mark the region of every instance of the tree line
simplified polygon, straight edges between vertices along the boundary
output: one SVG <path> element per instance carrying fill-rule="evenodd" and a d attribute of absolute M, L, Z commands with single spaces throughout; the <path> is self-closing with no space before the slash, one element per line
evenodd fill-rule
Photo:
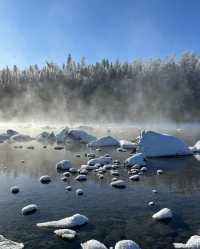
<path fill-rule="evenodd" d="M 11 68 L 7 67 L 0 70 L 0 95 L 1 117 L 3 119 L 21 118 L 33 116 L 37 118 L 40 116 L 63 120 L 92 121 L 97 122 L 101 120 L 111 122 L 128 121 L 137 122 L 149 120 L 153 121 L 164 118 L 176 121 L 198 121 L 200 117 L 200 58 L 196 53 L 187 52 L 178 59 L 174 56 L 161 59 L 141 60 L 135 60 L 132 62 L 122 62 L 118 61 L 112 62 L 107 59 L 89 65 L 83 57 L 79 62 L 76 62 L 69 53 L 65 64 L 60 65 L 50 62 L 46 62 L 45 66 L 41 67 L 32 64 L 29 68 L 22 70 L 15 65 Z"/>

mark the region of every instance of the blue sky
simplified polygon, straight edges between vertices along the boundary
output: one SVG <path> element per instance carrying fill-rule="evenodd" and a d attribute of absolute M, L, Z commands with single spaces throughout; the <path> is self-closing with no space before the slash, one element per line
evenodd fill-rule
<path fill-rule="evenodd" d="M 74 58 L 78 60 L 84 55 L 87 62 L 92 63 L 105 57 L 112 60 L 119 59 L 123 61 L 128 60 L 164 57 L 170 55 L 175 55 L 179 56 L 184 52 L 189 50 L 200 53 L 200 0 L 0 0 L 0 67 L 16 64 L 21 67 L 25 67 L 31 64 L 43 65 L 46 60 L 58 63 L 65 62 L 68 54 L 71 53 Z"/>

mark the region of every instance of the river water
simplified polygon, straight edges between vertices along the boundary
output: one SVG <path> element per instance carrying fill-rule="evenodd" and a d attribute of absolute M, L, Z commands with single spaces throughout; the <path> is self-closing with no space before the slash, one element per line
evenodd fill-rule
<path fill-rule="evenodd" d="M 200 159 L 199 155 L 175 158 L 148 159 L 148 172 L 142 176 L 140 182 L 129 182 L 126 168 L 120 168 L 120 179 L 127 181 L 127 189 L 116 189 L 109 186 L 112 178 L 111 173 L 105 173 L 104 179 L 99 179 L 94 172 L 89 172 L 87 182 L 77 182 L 72 175 L 67 182 L 61 181 L 62 173 L 58 173 L 55 168 L 55 164 L 62 159 L 70 159 L 77 168 L 82 164 L 86 164 L 87 160 L 85 153 L 91 152 L 85 145 L 67 144 L 64 150 L 55 150 L 53 145 L 49 145 L 44 149 L 42 144 L 35 142 L 28 143 L 20 143 L 24 148 L 14 148 L 19 144 L 7 143 L 0 144 L 0 234 L 12 240 L 23 242 L 28 249 L 62 249 L 67 248 L 76 249 L 80 248 L 80 243 L 93 238 L 102 242 L 107 246 L 113 246 L 120 239 L 131 239 L 137 242 L 142 249 L 168 249 L 173 248 L 172 242 L 184 242 L 192 235 L 200 233 L 200 208 L 199 204 L 200 194 Z M 46 221 L 60 219 L 77 213 L 86 215 L 89 219 L 89 224 L 77 229 L 78 235 L 76 239 L 69 242 L 55 236 L 52 229 L 37 228 L 36 223 Z M 194 144 L 200 137 L 200 130 L 198 126 L 187 126 L 180 129 L 168 128 L 156 129 L 161 131 L 176 135 L 184 140 L 190 145 Z M 110 134 L 118 138 L 133 139 L 140 134 L 138 127 L 117 127 L 113 129 L 100 131 L 96 129 L 92 130 L 93 134 Z M 173 220 L 166 222 L 157 222 L 152 219 L 153 213 L 164 207 L 170 208 L 174 214 Z M 111 154 L 114 159 L 119 159 L 122 163 L 129 155 L 130 151 L 123 153 L 117 152 L 115 147 L 96 152 L 97 155 Z M 28 216 L 22 216 L 21 208 L 32 203 L 37 204 L 39 208 L 37 212 Z M 39 177 L 46 174 L 52 177 L 52 182 L 48 184 L 39 183 Z M 14 185 L 20 186 L 20 192 L 15 195 L 10 193 L 10 187 Z M 78 187 L 84 190 L 84 196 L 76 196 L 75 191 Z M 164 174 L 160 176 L 156 175 L 156 169 L 164 169 Z M 66 193 L 65 186 L 72 185 L 72 191 Z M 153 201 L 157 204 L 153 207 L 147 206 L 149 201 Z M 32 145 L 36 148 L 32 150 L 27 149 L 27 145 Z M 29 128 L 23 128 L 24 133 L 30 133 Z M 157 194 L 153 193 L 151 189 L 157 189 Z M 80 159 L 76 157 L 77 153 L 81 155 Z"/>

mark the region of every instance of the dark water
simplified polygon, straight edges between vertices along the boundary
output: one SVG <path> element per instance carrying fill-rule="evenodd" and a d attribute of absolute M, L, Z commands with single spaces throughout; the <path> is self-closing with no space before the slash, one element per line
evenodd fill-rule
<path fill-rule="evenodd" d="M 103 180 L 98 179 L 94 172 L 90 172 L 87 181 L 82 183 L 76 182 L 71 175 L 67 183 L 59 180 L 62 175 L 55 170 L 56 162 L 63 159 L 70 159 L 77 167 L 88 162 L 83 153 L 90 151 L 84 146 L 67 145 L 64 151 L 55 151 L 51 145 L 44 149 L 42 145 L 34 142 L 35 150 L 26 149 L 27 144 L 21 149 L 14 148 L 14 144 L 0 144 L 0 233 L 10 239 L 25 243 L 25 248 L 36 249 L 80 248 L 80 243 L 93 238 L 101 241 L 109 247 L 114 245 L 120 239 L 131 239 L 135 241 L 144 249 L 168 249 L 173 248 L 172 243 L 176 242 L 185 241 L 192 235 L 199 233 L 200 223 L 200 162 L 194 156 L 188 157 L 154 159 L 148 160 L 148 173 L 141 177 L 141 182 L 129 182 L 127 172 L 124 168 L 120 169 L 121 174 L 120 178 L 127 181 L 127 189 L 114 189 L 109 184 L 112 177 L 108 172 Z M 60 219 L 77 213 L 85 214 L 89 219 L 89 224 L 79 229 L 77 238 L 71 242 L 65 241 L 55 236 L 52 228 L 47 229 L 35 227 L 37 222 Z M 164 130 L 168 132 L 182 138 L 190 145 L 200 139 L 200 131 L 198 127 L 194 128 L 188 127 L 181 131 L 171 130 Z M 175 217 L 169 222 L 156 222 L 151 217 L 153 213 L 164 207 L 171 208 Z M 110 132 L 119 138 L 127 138 L 132 139 L 139 134 L 137 129 L 120 128 Z M 33 202 L 39 206 L 39 211 L 29 216 L 21 216 L 21 208 Z M 114 149 L 107 149 L 101 152 L 96 152 L 99 156 L 109 152 L 113 157 L 122 161 L 129 156 L 129 152 L 125 153 L 118 152 Z M 45 174 L 51 175 L 53 181 L 45 186 L 39 182 L 39 177 Z M 11 194 L 9 188 L 14 185 L 19 185 L 21 192 L 16 195 Z M 84 196 L 76 196 L 75 191 L 78 187 L 84 190 Z M 161 177 L 155 174 L 157 168 L 164 169 L 164 173 Z M 72 185 L 72 192 L 65 192 L 65 185 Z M 156 207 L 148 207 L 148 201 L 156 201 Z M 81 153 L 81 158 L 75 157 L 76 153 Z M 157 189 L 157 194 L 152 193 L 152 189 Z M 21 163 L 22 158 L 26 163 Z"/>

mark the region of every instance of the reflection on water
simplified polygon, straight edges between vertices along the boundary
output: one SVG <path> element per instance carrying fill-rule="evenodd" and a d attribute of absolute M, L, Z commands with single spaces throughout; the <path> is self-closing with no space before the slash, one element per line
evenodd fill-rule
<path fill-rule="evenodd" d="M 1 219 L 0 226 L 0 233 L 11 239 L 24 242 L 27 248 L 60 248 L 70 248 L 75 249 L 80 248 L 80 242 L 93 238 L 100 240 L 108 246 L 113 246 L 119 239 L 132 239 L 138 242 L 142 249 L 151 249 L 172 248 L 173 241 L 185 241 L 192 235 L 198 233 L 199 229 L 200 209 L 198 203 L 200 195 L 200 162 L 197 157 L 161 158 L 148 160 L 148 172 L 142 176 L 140 182 L 129 182 L 126 169 L 122 167 L 119 176 L 127 182 L 127 189 L 115 189 L 109 186 L 112 177 L 108 171 L 105 176 L 101 181 L 94 172 L 90 172 L 87 181 L 82 183 L 73 180 L 74 176 L 70 177 L 67 183 L 60 180 L 62 174 L 56 171 L 55 164 L 61 159 L 70 159 L 76 168 L 88 161 L 84 154 L 92 151 L 85 146 L 76 144 L 67 144 L 63 150 L 55 150 L 53 145 L 49 145 L 44 149 L 42 144 L 35 142 L 23 144 L 23 148 L 14 148 L 16 144 L 8 143 L 0 144 L 0 215 Z M 87 216 L 90 221 L 88 225 L 79 229 L 77 239 L 72 242 L 64 241 L 54 236 L 52 229 L 43 229 L 36 227 L 36 223 L 43 221 L 63 218 L 75 213 L 81 213 Z M 151 217 L 154 212 L 163 207 L 170 207 L 175 214 L 173 220 L 167 223 L 155 222 Z M 200 133 L 198 129 L 188 130 L 178 131 L 173 129 L 169 132 L 184 139 L 191 145 L 200 138 Z M 111 134 L 119 138 L 132 139 L 139 134 L 139 129 L 112 129 Z M 121 153 L 112 148 L 95 153 L 100 156 L 110 152 L 114 159 L 118 159 L 122 162 L 129 156 L 129 152 Z M 33 202 L 39 206 L 39 211 L 30 216 L 21 216 L 21 207 Z M 45 174 L 52 176 L 52 183 L 43 186 L 39 181 L 39 177 Z M 20 193 L 13 196 L 9 191 L 11 185 L 19 185 Z M 82 187 L 85 195 L 79 197 L 75 195 L 75 189 Z M 158 168 L 164 170 L 164 174 L 158 177 L 155 173 Z M 65 192 L 65 185 L 72 185 L 72 192 Z M 146 204 L 153 200 L 157 204 L 151 208 Z M 28 145 L 34 145 L 34 150 L 27 149 Z M 152 193 L 153 188 L 158 190 L 157 194 Z M 82 156 L 80 158 L 76 157 L 77 152 Z M 97 134 L 102 134 L 98 130 Z"/>

